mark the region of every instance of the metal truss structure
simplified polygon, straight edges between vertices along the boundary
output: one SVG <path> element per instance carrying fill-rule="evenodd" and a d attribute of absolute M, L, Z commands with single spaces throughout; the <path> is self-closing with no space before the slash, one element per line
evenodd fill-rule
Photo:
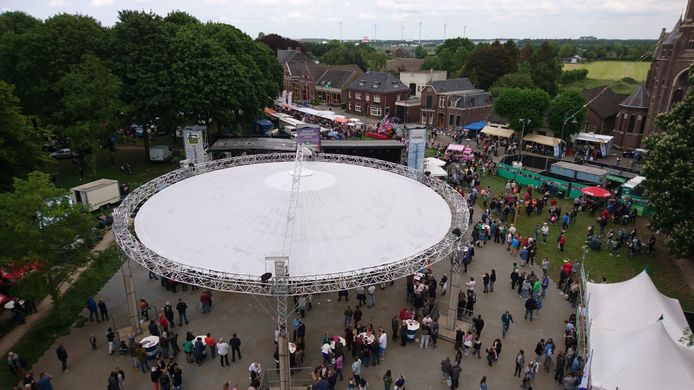
<path fill-rule="evenodd" d="M 208 288 L 215 290 L 271 296 L 276 296 L 272 282 L 261 280 L 260 275 L 237 274 L 181 264 L 158 255 L 141 243 L 135 235 L 133 225 L 135 217 L 141 205 L 158 192 L 171 185 L 193 176 L 222 169 L 248 165 L 295 161 L 295 153 L 276 153 L 243 156 L 205 162 L 173 171 L 158 177 L 132 191 L 113 213 L 114 222 L 113 227 L 116 242 L 126 258 L 135 261 L 155 273 L 176 281 Z M 438 193 L 450 205 L 452 216 L 450 231 L 441 241 L 418 253 L 376 266 L 346 272 L 326 273 L 320 275 L 295 277 L 287 275 L 288 295 L 299 295 L 338 291 L 373 284 L 383 283 L 413 274 L 426 265 L 433 264 L 446 258 L 457 248 L 460 238 L 467 231 L 469 216 L 468 205 L 462 196 L 442 180 L 427 176 L 422 172 L 401 165 L 366 157 L 330 154 L 321 154 L 305 157 L 305 160 L 354 165 L 391 172 L 417 181 Z"/>

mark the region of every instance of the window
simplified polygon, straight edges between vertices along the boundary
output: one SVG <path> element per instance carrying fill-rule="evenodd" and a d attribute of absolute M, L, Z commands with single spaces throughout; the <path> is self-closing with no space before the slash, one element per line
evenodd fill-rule
<path fill-rule="evenodd" d="M 385 107 L 385 114 L 387 117 L 390 113 L 390 107 Z"/>
<path fill-rule="evenodd" d="M 636 118 L 634 115 L 630 115 L 627 127 L 627 132 L 632 133 L 634 129 Z"/>
<path fill-rule="evenodd" d="M 458 116 L 456 116 L 456 126 L 460 126 L 461 124 L 461 118 L 458 114 Z"/>
<path fill-rule="evenodd" d="M 440 107 L 444 107 L 446 103 L 445 104 L 446 100 L 446 97 L 444 96 L 440 96 L 439 98 L 439 102 L 438 106 Z"/>
<path fill-rule="evenodd" d="M 433 120 L 433 116 L 430 112 L 428 115 L 428 125 L 432 125 Z"/>
<path fill-rule="evenodd" d="M 371 106 L 370 109 L 370 115 L 375 116 L 379 116 L 379 118 L 382 114 L 382 110 L 381 107 L 375 106 Z"/>
<path fill-rule="evenodd" d="M 688 43 L 688 47 L 687 47 L 689 50 L 694 49 L 694 40 L 689 40 Z"/>
<path fill-rule="evenodd" d="M 349 91 L 348 93 L 348 97 L 351 98 L 352 98 L 352 91 Z"/>
<path fill-rule="evenodd" d="M 348 105 L 348 110 L 352 110 L 352 104 L 351 101 Z"/>
<path fill-rule="evenodd" d="M 365 95 L 365 101 L 368 102 L 370 101 L 370 96 L 372 95 L 366 94 Z"/>
<path fill-rule="evenodd" d="M 422 124 L 426 124 L 427 122 L 427 114 L 423 113 L 421 115 L 421 122 Z"/>
<path fill-rule="evenodd" d="M 355 106 L 354 111 L 359 112 L 361 112 L 361 105 L 355 104 Z"/>
<path fill-rule="evenodd" d="M 399 95 L 396 96 L 396 101 L 400 101 L 401 100 L 401 96 Z"/>
<path fill-rule="evenodd" d="M 452 126 L 454 122 L 454 115 L 450 115 L 449 117 L 449 121 L 448 121 L 449 126 Z"/>
<path fill-rule="evenodd" d="M 361 93 L 355 93 L 355 99 L 360 100 L 361 100 Z"/>
<path fill-rule="evenodd" d="M 429 108 L 430 109 L 432 108 L 433 98 L 431 95 L 427 95 L 426 98 L 425 108 Z"/>
<path fill-rule="evenodd" d="M 381 99 L 380 95 L 373 95 L 373 102 L 378 103 L 382 102 L 381 101 Z"/>

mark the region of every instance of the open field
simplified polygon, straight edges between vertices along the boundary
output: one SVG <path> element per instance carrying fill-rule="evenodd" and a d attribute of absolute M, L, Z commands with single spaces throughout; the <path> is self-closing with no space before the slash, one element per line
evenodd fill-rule
<path fill-rule="evenodd" d="M 660 238 L 656 246 L 656 254 L 639 254 L 628 258 L 625 246 L 620 249 L 617 257 L 610 256 L 603 240 L 603 248 L 599 251 L 590 250 L 586 255 L 586 270 L 590 280 L 599 281 L 604 277 L 610 282 L 619 282 L 635 276 L 646 268 L 658 289 L 667 296 L 679 299 L 684 310 L 690 311 L 694 310 L 694 293 L 689 288 L 673 258 L 667 253 Z M 539 243 L 536 258 L 541 262 L 545 256 L 550 260 L 550 275 L 557 280 L 563 259 L 581 259 L 588 225 L 593 225 L 597 234 L 600 228 L 588 212 L 579 214 L 576 220 L 568 229 L 564 256 L 557 249 L 556 239 L 561 229 L 561 225 L 551 225 L 547 244 Z M 535 213 L 527 217 L 522 209 L 518 219 L 518 229 L 523 236 L 532 235 L 536 225 L 541 226 L 547 219 L 546 209 L 540 216 Z M 647 226 L 648 218 L 639 218 L 635 225 L 619 225 L 609 224 L 605 230 L 612 229 L 616 232 L 623 227 L 628 232 L 636 226 L 640 238 L 647 241 L 651 234 Z M 504 193 L 505 179 L 497 176 L 485 176 L 482 180 L 482 186 L 490 186 L 492 197 Z M 574 204 L 568 200 L 558 200 L 563 210 L 571 210 Z"/>
<path fill-rule="evenodd" d="M 587 78 L 580 82 L 563 86 L 568 87 L 584 89 L 590 89 L 602 86 L 611 86 L 614 92 L 621 95 L 630 95 L 646 77 L 650 64 L 649 62 L 619 61 L 596 61 L 596 62 L 577 64 L 564 64 L 563 70 L 586 69 L 589 71 Z M 628 77 L 636 81 L 629 83 L 621 80 Z"/>
<path fill-rule="evenodd" d="M 644 81 L 651 62 L 619 61 L 595 61 L 595 62 L 576 64 L 564 64 L 563 70 L 586 69 L 589 71 L 588 78 L 599 80 L 621 80 L 622 78 L 629 77 L 639 82 Z"/>

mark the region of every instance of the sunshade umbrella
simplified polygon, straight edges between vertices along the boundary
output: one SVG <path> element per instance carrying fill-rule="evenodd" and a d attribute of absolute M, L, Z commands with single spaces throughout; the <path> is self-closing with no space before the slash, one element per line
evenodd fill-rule
<path fill-rule="evenodd" d="M 600 187 L 590 186 L 592 187 L 586 187 L 581 189 L 582 193 L 592 197 L 603 198 L 607 198 L 611 196 L 611 195 L 610 191 Z"/>

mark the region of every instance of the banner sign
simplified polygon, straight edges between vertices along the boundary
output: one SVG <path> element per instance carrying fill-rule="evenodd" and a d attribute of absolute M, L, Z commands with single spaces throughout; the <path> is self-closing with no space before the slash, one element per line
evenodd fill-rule
<path fill-rule="evenodd" d="M 303 124 L 298 126 L 296 130 L 297 144 L 297 148 L 303 145 L 309 149 L 312 153 L 316 153 L 320 152 L 320 126 L 316 125 L 308 124 Z"/>
<path fill-rule="evenodd" d="M 408 150 L 408 161 L 407 165 L 412 168 L 422 171 L 424 168 L 424 163 L 426 144 L 426 128 L 415 128 L 409 129 Z"/>

